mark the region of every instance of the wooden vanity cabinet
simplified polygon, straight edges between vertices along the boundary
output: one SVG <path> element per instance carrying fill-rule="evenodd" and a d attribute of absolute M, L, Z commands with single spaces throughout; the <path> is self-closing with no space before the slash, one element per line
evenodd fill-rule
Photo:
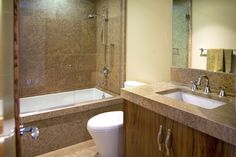
<path fill-rule="evenodd" d="M 230 144 L 224 142 L 215 138 L 193 129 L 175 121 L 167 118 L 130 102 L 126 101 L 124 112 L 125 116 L 124 115 L 125 149 L 125 157 L 236 157 L 236 147 Z M 168 147 L 169 149 L 169 155 L 167 155 L 167 149 L 165 148 L 165 144 L 168 132 L 169 129 L 170 134 L 170 138 Z M 160 124 L 162 127 L 162 138 L 159 138 L 161 145 L 161 152 L 159 149 L 158 140 L 158 135 L 160 128 Z"/>

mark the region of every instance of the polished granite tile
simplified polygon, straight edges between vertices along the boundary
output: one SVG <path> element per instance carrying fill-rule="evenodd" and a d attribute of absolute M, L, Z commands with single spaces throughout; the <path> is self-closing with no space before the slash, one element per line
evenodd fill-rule
<path fill-rule="evenodd" d="M 97 151 L 95 144 L 93 140 L 88 140 L 90 141 L 87 141 L 77 144 L 54 151 L 41 155 L 35 157 L 100 157 Z"/>
<path fill-rule="evenodd" d="M 121 57 L 122 49 L 121 28 L 122 24 L 121 17 L 121 0 L 65 0 L 60 2 L 39 0 L 20 0 L 26 7 L 20 7 L 20 38 L 21 42 L 20 49 L 20 97 L 24 97 L 68 91 L 88 88 L 100 85 L 105 89 L 119 94 L 121 85 L 121 75 L 124 71 L 121 71 Z M 104 7 L 108 9 L 108 21 L 104 23 L 104 19 L 100 16 L 88 20 L 88 15 L 94 13 L 102 15 Z M 101 85 L 105 78 L 102 73 L 103 67 L 106 65 L 110 70 L 109 76 L 106 83 Z M 102 41 L 102 36 L 104 32 L 106 40 L 106 47 Z M 104 60 L 106 56 L 107 61 Z"/>
<path fill-rule="evenodd" d="M 59 2 L 39 0 L 21 0 L 21 2 L 25 7 L 20 7 L 20 32 L 21 30 L 20 38 L 21 42 L 20 49 L 20 97 L 24 97 L 68 91 L 93 87 L 95 86 L 96 58 L 96 19 L 90 20 L 86 19 L 89 13 L 96 11 L 96 1 L 94 0 L 87 1 L 81 0 L 64 0 Z"/>
<path fill-rule="evenodd" d="M 32 115 L 24 115 L 23 118 L 21 114 L 21 122 L 25 127 L 30 126 L 36 126 L 39 128 L 40 134 L 39 138 L 37 140 L 33 140 L 29 133 L 21 137 L 21 157 L 30 157 L 38 155 L 47 153 L 53 151 L 76 144 L 85 141 L 92 139 L 87 130 L 87 121 L 92 117 L 100 113 L 112 111 L 118 111 L 123 110 L 123 106 L 121 103 L 122 99 L 111 100 L 112 98 L 106 100 L 98 102 L 88 102 L 83 104 L 79 104 L 75 106 L 74 105 L 66 107 L 59 109 L 51 110 L 40 113 L 35 113 Z"/>
<path fill-rule="evenodd" d="M 219 72 L 212 72 L 204 70 L 195 69 L 191 69 L 181 68 L 171 67 L 171 71 L 170 75 L 171 81 L 182 83 L 183 83 L 190 86 L 190 81 L 195 80 L 196 80 L 202 75 L 207 75 L 209 79 L 209 84 L 213 93 L 217 93 L 220 91 L 220 87 L 225 86 L 226 88 L 225 90 L 227 95 L 235 95 L 235 91 L 234 87 L 235 79 L 234 81 L 235 74 L 229 73 L 231 74 Z M 200 86 L 200 89 L 203 89 L 204 84 Z"/>

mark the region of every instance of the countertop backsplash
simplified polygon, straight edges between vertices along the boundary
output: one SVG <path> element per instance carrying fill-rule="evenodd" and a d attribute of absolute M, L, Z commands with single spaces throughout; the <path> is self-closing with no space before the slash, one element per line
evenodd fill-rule
<path fill-rule="evenodd" d="M 170 77 L 171 81 L 176 82 L 183 83 L 189 86 L 191 86 L 190 81 L 196 80 L 202 75 L 207 75 L 209 79 L 210 89 L 211 87 L 212 92 L 217 93 L 219 93 L 221 87 L 224 86 L 226 87 L 225 91 L 227 96 L 235 96 L 236 90 L 236 85 L 235 81 L 236 79 L 236 75 L 234 74 L 229 74 L 217 72 L 211 72 L 203 70 L 195 69 L 179 68 L 175 67 L 171 67 Z M 201 85 L 200 88 L 201 90 L 203 87 L 203 85 Z"/>

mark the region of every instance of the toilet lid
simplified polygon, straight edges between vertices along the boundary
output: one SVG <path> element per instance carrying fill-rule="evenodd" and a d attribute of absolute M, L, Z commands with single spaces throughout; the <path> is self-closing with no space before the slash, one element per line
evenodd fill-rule
<path fill-rule="evenodd" d="M 114 111 L 112 112 L 107 112 L 99 114 L 93 117 L 89 120 L 87 124 L 88 128 L 95 129 L 95 130 L 106 129 L 113 128 L 118 126 L 123 125 L 123 112 L 121 111 Z"/>

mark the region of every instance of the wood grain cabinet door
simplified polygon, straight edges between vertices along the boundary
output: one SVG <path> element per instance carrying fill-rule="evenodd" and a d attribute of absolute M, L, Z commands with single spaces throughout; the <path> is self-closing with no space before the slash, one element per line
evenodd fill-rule
<path fill-rule="evenodd" d="M 166 132 L 170 131 L 170 135 L 171 135 L 168 147 L 169 147 L 169 155 L 167 155 L 167 151 L 165 148 L 165 153 L 166 157 L 193 157 L 194 145 L 193 138 L 194 140 L 194 130 L 180 123 L 174 121 L 170 119 L 166 118 L 166 129 L 165 127 Z M 167 140 L 165 138 L 165 146 L 166 144 Z"/>
<path fill-rule="evenodd" d="M 125 131 L 125 157 L 164 157 L 164 155 L 163 151 L 158 151 L 157 137 L 161 120 L 160 121 L 156 118 L 158 117 L 155 113 L 150 111 L 131 103 L 127 102 L 125 106 L 125 115 L 124 119 Z M 163 145 L 162 148 L 163 150 Z"/>
<path fill-rule="evenodd" d="M 167 151 L 165 148 L 165 156 L 168 157 L 236 157 L 236 146 L 234 146 L 218 139 L 201 132 L 193 129 L 187 126 L 167 118 L 165 118 L 166 123 L 165 124 L 165 132 L 169 132 L 167 131 L 170 130 L 171 134 L 169 149 L 170 151 L 169 155 L 167 155 Z"/>

